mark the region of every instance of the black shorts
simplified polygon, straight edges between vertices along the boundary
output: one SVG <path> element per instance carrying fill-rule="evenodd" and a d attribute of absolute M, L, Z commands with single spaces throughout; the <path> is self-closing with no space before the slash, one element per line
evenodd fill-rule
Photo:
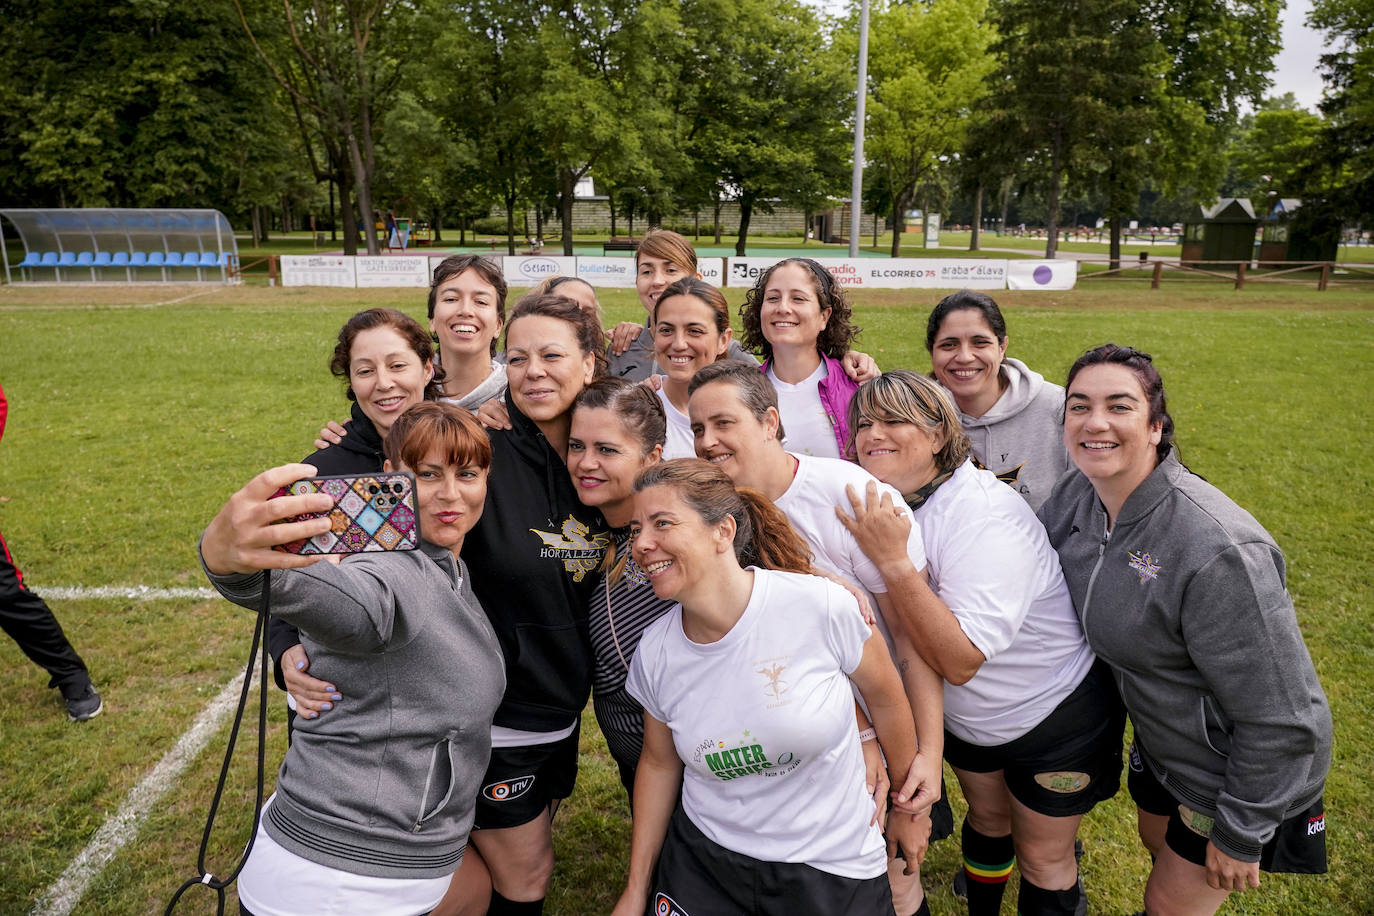
<path fill-rule="evenodd" d="M 553 743 L 516 747 L 494 747 L 476 804 L 474 829 L 496 829 L 520 826 L 533 820 L 545 811 L 556 800 L 567 798 L 573 790 L 578 770 L 579 726 L 568 736 Z"/>
<path fill-rule="evenodd" d="M 1115 796 L 1120 784 L 1125 713 L 1107 665 L 1098 659 L 1074 691 L 1028 733 L 1005 744 L 988 748 L 971 744 L 946 731 L 944 757 L 953 768 L 981 774 L 1002 771 L 1011 795 L 1032 811 L 1049 816 L 1062 817 L 1086 814 L 1098 803 Z"/>
<path fill-rule="evenodd" d="M 1165 840 L 1168 847 L 1186 861 L 1205 868 L 1207 847 L 1213 819 L 1182 804 L 1158 780 L 1142 759 L 1136 745 L 1132 744 L 1129 754 L 1128 789 L 1137 807 L 1149 814 L 1168 818 Z M 1259 863 L 1262 871 L 1273 873 L 1325 874 L 1327 870 L 1324 805 L 1322 796 L 1306 809 L 1289 816 L 1279 824 L 1272 839 L 1262 847 Z"/>
<path fill-rule="evenodd" d="M 761 861 L 726 849 L 710 840 L 692 823 L 680 805 L 670 819 L 646 910 L 647 916 L 712 916 L 716 914 L 748 914 L 752 916 L 879 916 L 894 913 L 891 891 L 886 873 L 870 879 L 844 878 L 804 864 Z"/>

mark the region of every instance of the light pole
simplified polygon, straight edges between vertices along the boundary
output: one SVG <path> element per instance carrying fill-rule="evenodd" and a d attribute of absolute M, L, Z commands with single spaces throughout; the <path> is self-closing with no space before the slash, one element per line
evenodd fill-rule
<path fill-rule="evenodd" d="M 869 13 L 869 0 L 863 0 L 861 6 L 859 30 L 858 72 L 856 102 L 856 118 L 855 122 L 849 239 L 849 257 L 858 258 L 864 147 L 864 134 Z"/>

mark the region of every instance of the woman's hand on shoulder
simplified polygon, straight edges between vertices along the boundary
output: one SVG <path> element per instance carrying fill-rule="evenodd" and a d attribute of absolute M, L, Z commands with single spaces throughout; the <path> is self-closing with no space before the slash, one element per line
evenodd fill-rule
<path fill-rule="evenodd" d="M 317 469 L 308 464 L 287 464 L 262 472 L 229 499 L 205 530 L 199 547 L 207 569 L 216 574 L 247 573 L 265 569 L 302 567 L 319 561 L 320 555 L 304 556 L 273 550 L 275 546 L 309 538 L 330 530 L 330 520 L 325 516 L 299 521 L 285 521 L 301 514 L 328 512 L 334 502 L 327 494 L 319 493 L 271 498 L 278 490 L 300 479 L 316 476 Z"/>
<path fill-rule="evenodd" d="M 643 325 L 635 322 L 624 321 L 619 323 L 611 332 L 610 350 L 613 355 L 618 356 L 626 352 L 644 330 Z"/>
<path fill-rule="evenodd" d="M 338 422 L 331 420 L 321 430 L 318 437 L 313 443 L 316 450 L 321 450 L 334 445 L 338 445 L 347 434 L 346 428 Z"/>
<path fill-rule="evenodd" d="M 866 353 L 850 350 L 843 355 L 841 363 L 847 375 L 854 381 L 861 384 L 881 375 L 881 371 L 874 359 Z"/>
<path fill-rule="evenodd" d="M 859 546 L 881 572 L 886 565 L 908 561 L 907 547 L 912 521 L 904 506 L 898 506 L 889 491 L 879 492 L 877 482 L 869 481 L 862 500 L 851 483 L 846 485 L 846 492 L 853 515 L 847 514 L 842 506 L 835 507 L 836 516 L 855 539 Z"/>
<path fill-rule="evenodd" d="M 827 570 L 812 566 L 811 574 L 830 580 L 843 588 L 855 598 L 864 621 L 871 627 L 876 624 L 876 613 L 869 600 L 866 592 L 857 585 L 846 578 Z"/>
<path fill-rule="evenodd" d="M 503 429 L 508 430 L 513 428 L 510 419 L 508 411 L 502 398 L 494 398 L 482 404 L 476 413 L 476 417 L 483 427 L 490 429 Z"/>

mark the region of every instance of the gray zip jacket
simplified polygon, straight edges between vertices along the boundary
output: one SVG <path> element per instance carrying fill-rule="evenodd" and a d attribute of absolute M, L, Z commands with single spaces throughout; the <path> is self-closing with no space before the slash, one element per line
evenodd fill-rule
<path fill-rule="evenodd" d="M 275 801 L 263 815 L 264 829 L 284 848 L 311 861 L 354 874 L 392 878 L 434 878 L 451 874 L 460 864 L 474 816 L 475 803 L 490 754 L 490 726 L 505 687 L 504 663 L 494 631 L 473 593 L 465 568 L 448 550 L 421 540 L 420 551 L 353 554 L 338 564 L 323 560 L 303 569 L 271 572 L 271 613 L 299 627 L 312 675 L 337 685 L 344 697 L 332 710 L 314 719 L 296 718 L 293 740 L 278 775 Z M 264 574 L 216 575 L 206 571 L 213 586 L 229 601 L 252 610 L 259 609 Z"/>
<path fill-rule="evenodd" d="M 1322 792 L 1330 760 L 1333 721 L 1305 645 L 1285 583 L 1284 555 L 1255 519 L 1211 485 L 1183 467 L 1173 451 L 1127 499 L 1109 535 L 1104 511 L 1090 482 L 1078 471 L 1063 477 L 1039 513 L 1057 551 L 1089 644 L 1111 667 L 1134 726 L 1138 747 L 1155 776 L 1183 806 L 1216 819 L 1210 837 L 1219 850 L 1240 861 L 1256 862 L 1281 821 L 1309 806 Z"/>

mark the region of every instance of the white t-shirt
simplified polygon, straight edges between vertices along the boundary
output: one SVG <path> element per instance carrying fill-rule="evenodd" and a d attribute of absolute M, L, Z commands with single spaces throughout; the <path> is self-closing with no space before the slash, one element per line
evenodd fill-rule
<path fill-rule="evenodd" d="M 452 877 L 399 879 L 360 875 L 327 866 L 299 856 L 280 846 L 266 831 L 260 822 L 250 857 L 237 878 L 237 892 L 242 905 L 257 916 L 298 916 L 302 914 L 344 914 L 365 913 L 377 916 L 409 916 L 430 911 L 441 902 Z M 274 794 L 264 805 L 264 813 L 274 798 Z"/>
<path fill-rule="evenodd" d="M 675 606 L 645 631 L 631 664 L 626 686 L 648 713 L 668 726 L 685 767 L 682 800 L 685 812 L 708 839 L 728 849 L 763 861 L 801 863 L 844 877 L 866 879 L 886 874 L 886 851 L 880 831 L 870 824 L 874 804 L 865 789 L 865 769 L 855 730 L 853 695 L 847 675 L 858 667 L 869 632 L 851 595 L 827 580 L 799 574 L 754 569 L 754 588 L 742 617 L 722 639 L 706 645 L 691 642 L 682 630 L 682 608 Z"/>
<path fill-rule="evenodd" d="M 847 461 L 794 454 L 799 464 L 791 485 L 774 503 L 812 550 L 814 566 L 843 577 L 866 590 L 878 620 L 879 629 L 891 647 L 892 642 L 889 630 L 872 596 L 888 590 L 880 572 L 835 514 L 835 508 L 840 505 L 847 513 L 852 510 L 844 487 L 849 484 L 863 500 L 868 483 L 875 482 L 910 519 L 911 514 L 897 489 L 879 481 L 858 465 Z M 926 557 L 920 529 L 913 521 L 907 544 L 908 555 L 918 571 L 926 566 Z"/>
<path fill-rule="evenodd" d="M 915 513 L 927 553 L 931 586 L 953 613 L 967 637 L 988 659 L 965 685 L 945 685 L 945 726 L 961 739 L 981 746 L 996 746 L 1018 738 L 1040 723 L 1085 677 L 1095 658 L 1085 639 L 1055 551 L 1043 527 L 1026 501 L 989 471 L 978 469 L 968 460 Z"/>
<path fill-rule="evenodd" d="M 826 364 L 823 360 L 816 370 L 803 381 L 795 385 L 779 380 L 770 365 L 767 376 L 777 392 L 780 415 L 786 435 L 784 445 L 788 451 L 813 456 L 840 459 L 841 457 L 833 426 L 819 394 L 819 382 L 828 375 Z"/>
<path fill-rule="evenodd" d="M 656 393 L 664 409 L 667 422 L 667 434 L 662 456 L 663 460 L 696 457 L 694 446 L 694 439 L 689 417 L 677 409 L 671 402 L 664 390 L 659 389 Z"/>

